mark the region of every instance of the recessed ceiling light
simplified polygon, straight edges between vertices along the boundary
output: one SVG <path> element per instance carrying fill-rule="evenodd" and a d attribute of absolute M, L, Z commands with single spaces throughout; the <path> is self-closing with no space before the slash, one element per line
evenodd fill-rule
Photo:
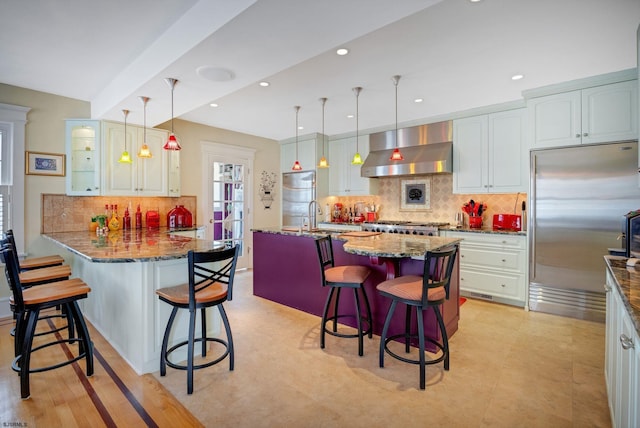
<path fill-rule="evenodd" d="M 414 99 L 414 102 L 417 103 L 422 103 L 423 101 L 423 99 L 421 98 L 418 98 Z"/>
<path fill-rule="evenodd" d="M 479 2 L 482 0 L 468 0 L 473 3 L 475 2 Z"/>
<path fill-rule="evenodd" d="M 337 48 L 336 54 L 342 56 L 347 55 L 349 52 L 349 50 L 345 48 L 339 48 L 338 50 Z"/>
<path fill-rule="evenodd" d="M 349 114 L 348 113 L 347 118 L 351 119 L 355 117 L 353 114 Z"/>
<path fill-rule="evenodd" d="M 511 79 L 515 81 L 520 80 L 524 78 L 524 75 L 522 74 L 516 74 L 512 76 Z"/>
<path fill-rule="evenodd" d="M 298 130 L 302 130 L 305 128 L 303 126 L 299 125 L 298 128 Z"/>
<path fill-rule="evenodd" d="M 217 107 L 220 106 L 216 103 L 210 103 L 210 107 Z"/>
<path fill-rule="evenodd" d="M 262 81 L 258 84 L 263 87 L 267 87 L 270 86 L 270 83 L 266 81 Z"/>

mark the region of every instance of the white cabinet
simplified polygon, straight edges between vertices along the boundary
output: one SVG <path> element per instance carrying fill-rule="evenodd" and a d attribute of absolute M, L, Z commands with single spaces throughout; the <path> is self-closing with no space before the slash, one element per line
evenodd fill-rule
<path fill-rule="evenodd" d="M 104 146 L 104 179 L 103 194 L 123 196 L 129 195 L 142 196 L 169 196 L 168 183 L 169 170 L 168 165 L 168 151 L 164 150 L 163 146 L 169 136 L 168 131 L 150 128 L 146 130 L 146 142 L 152 154 L 152 158 L 140 158 L 136 156 L 140 146 L 144 143 L 144 129 L 133 125 L 127 125 L 126 147 L 132 159 L 132 164 L 118 162 L 125 146 L 124 124 L 112 122 L 103 122 Z"/>
<path fill-rule="evenodd" d="M 526 236 L 521 235 L 446 231 L 442 232 L 445 236 L 462 239 L 460 246 L 459 260 L 460 264 L 460 289 L 462 294 L 483 299 L 525 307 L 527 268 L 527 255 Z"/>
<path fill-rule="evenodd" d="M 180 162 L 180 151 L 170 151 L 167 153 L 168 159 L 168 196 L 173 197 L 179 197 L 181 194 Z"/>
<path fill-rule="evenodd" d="M 307 138 L 298 140 L 297 157 L 296 159 L 296 145 L 295 141 L 281 144 L 280 150 L 281 154 L 281 172 L 291 172 L 294 162 L 298 160 L 304 171 L 311 171 L 316 169 L 319 157 L 317 157 L 316 138 Z"/>
<path fill-rule="evenodd" d="M 637 404 L 640 399 L 640 340 L 634 325 L 615 283 L 615 280 L 607 269 L 607 282 L 606 286 L 607 298 L 605 369 L 605 376 L 610 410 L 614 427 L 640 427 L 640 409 Z"/>
<path fill-rule="evenodd" d="M 361 176 L 361 165 L 353 165 L 351 162 L 356 152 L 359 152 L 364 162 L 369 152 L 369 135 L 360 135 L 356 146 L 356 136 L 340 139 L 329 142 L 328 156 L 331 172 L 329 176 L 329 194 L 332 196 L 355 196 L 376 194 L 378 187 L 378 180 Z"/>
<path fill-rule="evenodd" d="M 100 195 L 101 171 L 101 128 L 100 121 L 81 119 L 71 119 L 66 121 L 66 151 L 67 155 L 66 164 L 67 173 L 66 180 L 66 194 L 71 195 Z"/>
<path fill-rule="evenodd" d="M 530 99 L 527 103 L 529 118 L 533 131 L 532 148 L 555 147 L 616 141 L 638 138 L 638 89 L 637 80 L 632 80 Z"/>
<path fill-rule="evenodd" d="M 525 109 L 515 109 L 507 111 L 455 120 L 453 134 L 454 141 L 453 148 L 454 155 L 453 186 L 453 193 L 469 194 L 488 193 L 505 193 L 528 192 L 528 149 L 525 136 L 525 122 L 526 118 Z"/>

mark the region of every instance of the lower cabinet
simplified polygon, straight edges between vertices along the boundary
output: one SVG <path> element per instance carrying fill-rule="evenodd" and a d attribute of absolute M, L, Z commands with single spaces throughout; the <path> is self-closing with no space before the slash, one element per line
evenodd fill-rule
<path fill-rule="evenodd" d="M 441 233 L 447 237 L 462 238 L 460 245 L 460 289 L 462 295 L 524 307 L 526 295 L 527 267 L 527 255 L 526 236 L 501 234 L 466 232 L 446 231 Z"/>
<path fill-rule="evenodd" d="M 640 409 L 637 404 L 640 399 L 640 339 L 633 323 L 611 274 L 607 270 L 607 280 L 606 285 L 607 297 L 605 367 L 605 378 L 608 396 L 608 402 L 612 418 L 612 427 L 640 427 Z"/>

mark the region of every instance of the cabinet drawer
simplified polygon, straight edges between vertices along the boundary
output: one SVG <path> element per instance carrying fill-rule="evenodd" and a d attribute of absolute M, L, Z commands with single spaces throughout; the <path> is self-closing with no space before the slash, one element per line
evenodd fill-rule
<path fill-rule="evenodd" d="M 498 234 L 463 232 L 455 232 L 447 231 L 445 236 L 462 239 L 461 247 L 476 246 L 500 248 L 526 249 L 526 236 L 520 235 Z"/>
<path fill-rule="evenodd" d="M 460 259 L 461 267 L 465 267 L 469 265 L 477 265 L 484 268 L 493 268 L 514 270 L 519 271 L 523 265 L 523 252 L 517 251 L 512 251 L 504 250 L 499 252 L 490 250 L 471 248 L 466 248 L 460 249 Z"/>
<path fill-rule="evenodd" d="M 521 275 L 497 274 L 477 271 L 472 269 L 460 269 L 460 286 L 461 290 L 469 292 L 474 292 L 482 294 L 488 294 L 492 296 L 524 300 L 524 277 Z"/>

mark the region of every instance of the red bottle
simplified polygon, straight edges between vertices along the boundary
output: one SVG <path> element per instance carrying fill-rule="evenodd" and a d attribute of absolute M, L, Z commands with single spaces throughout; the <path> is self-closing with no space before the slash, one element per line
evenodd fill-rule
<path fill-rule="evenodd" d="M 142 229 L 142 213 L 140 210 L 140 205 L 138 204 L 136 213 L 135 214 L 135 225 L 136 229 Z"/>
<path fill-rule="evenodd" d="M 125 230 L 131 230 L 131 218 L 130 216 L 128 206 L 125 210 L 123 218 L 122 229 Z"/>

